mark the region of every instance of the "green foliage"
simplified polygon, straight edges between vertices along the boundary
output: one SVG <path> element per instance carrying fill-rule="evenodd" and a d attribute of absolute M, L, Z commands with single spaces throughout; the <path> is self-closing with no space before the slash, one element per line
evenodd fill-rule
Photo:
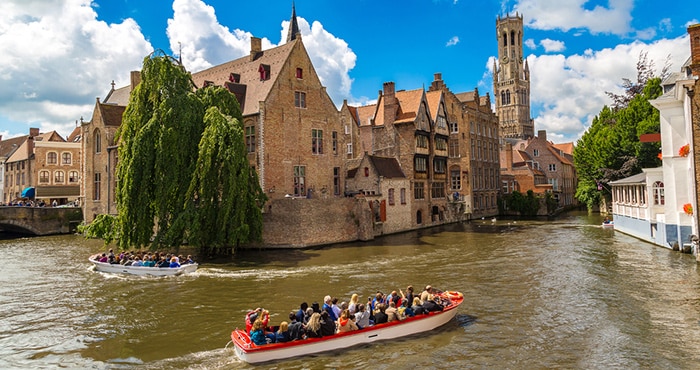
<path fill-rule="evenodd" d="M 111 236 L 119 235 L 118 246 L 123 249 L 148 247 L 152 249 L 178 246 L 185 242 L 217 252 L 251 240 L 260 240 L 262 229 L 261 203 L 257 203 L 252 199 L 266 201 L 256 178 L 253 183 L 245 149 L 240 106 L 233 95 L 221 87 L 208 87 L 195 91 L 190 74 L 171 57 L 152 55 L 144 59 L 140 83 L 132 93 L 118 132 L 119 142 L 116 195 L 118 215 L 111 227 L 116 230 Z"/>
<path fill-rule="evenodd" d="M 503 196 L 504 207 L 508 210 L 518 212 L 522 216 L 536 216 L 538 213 L 540 205 L 539 199 L 532 190 L 528 190 L 526 196 L 517 191 L 514 191 L 510 194 Z"/>
<path fill-rule="evenodd" d="M 105 214 L 99 214 L 89 225 L 82 224 L 77 227 L 77 231 L 82 234 L 87 238 L 96 238 L 103 239 L 106 246 L 118 238 L 117 236 L 116 219 L 114 216 Z"/>
<path fill-rule="evenodd" d="M 636 84 L 625 79 L 626 94 L 622 95 L 609 94 L 614 100 L 614 108 L 604 106 L 599 114 L 593 120 L 590 127 L 578 141 L 574 149 L 574 162 L 579 180 L 575 197 L 590 209 L 600 204 L 603 198 L 611 200 L 609 182 L 624 178 L 641 172 L 641 168 L 651 168 L 660 166 L 661 162 L 658 156 L 660 149 L 660 143 L 640 143 L 639 135 L 659 132 L 659 112 L 648 102 L 662 95 L 661 79 L 650 74 L 651 64 L 645 60 L 646 55 L 642 53 L 638 67 L 638 80 Z"/>

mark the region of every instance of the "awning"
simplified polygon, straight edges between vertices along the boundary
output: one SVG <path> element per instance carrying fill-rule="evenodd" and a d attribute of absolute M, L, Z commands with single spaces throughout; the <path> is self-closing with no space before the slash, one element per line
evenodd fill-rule
<path fill-rule="evenodd" d="M 76 197 L 80 196 L 80 186 L 38 186 L 36 192 L 36 196 L 39 198 L 61 198 Z"/>
<path fill-rule="evenodd" d="M 33 187 L 26 187 L 22 192 L 21 197 L 24 198 L 34 198 L 35 196 L 35 188 Z"/>

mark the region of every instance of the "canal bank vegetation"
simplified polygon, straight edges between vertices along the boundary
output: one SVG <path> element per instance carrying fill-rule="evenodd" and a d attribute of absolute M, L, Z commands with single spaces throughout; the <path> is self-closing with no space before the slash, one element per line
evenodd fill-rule
<path fill-rule="evenodd" d="M 267 199 L 259 184 L 255 171 L 249 166 L 245 146 L 240 105 L 233 94 L 221 86 L 206 86 L 197 90 L 190 75 L 178 61 L 159 52 L 144 58 L 141 82 L 132 92 L 118 132 L 118 155 L 116 195 L 117 216 L 101 215 L 88 225 L 82 225 L 81 230 L 87 237 L 103 238 L 107 244 L 114 241 L 121 250 L 148 248 L 152 250 L 176 248 L 185 243 L 199 248 L 201 255 L 214 255 L 233 252 L 238 245 L 262 239 L 262 206 Z"/>
<path fill-rule="evenodd" d="M 613 102 L 610 107 L 606 105 L 592 121 L 591 125 L 578 141 L 573 151 L 574 161 L 578 177 L 578 185 L 575 196 L 591 210 L 599 206 L 603 209 L 611 200 L 609 182 L 624 178 L 642 172 L 642 168 L 657 167 L 661 165 L 660 152 L 660 142 L 640 142 L 640 135 L 660 132 L 660 123 L 659 112 L 648 101 L 659 97 L 663 92 L 661 81 L 668 74 L 669 65 L 664 66 L 659 77 L 654 75 L 654 63 L 648 60 L 646 52 L 642 52 L 637 63 L 637 81 L 623 78 L 624 93 L 619 95 L 607 91 Z"/>

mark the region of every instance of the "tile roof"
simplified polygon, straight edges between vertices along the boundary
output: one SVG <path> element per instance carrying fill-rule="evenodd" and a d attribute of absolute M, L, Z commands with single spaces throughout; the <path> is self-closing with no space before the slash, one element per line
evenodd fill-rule
<path fill-rule="evenodd" d="M 271 89 L 295 46 L 299 43 L 301 39 L 297 39 L 282 45 L 259 52 L 252 61 L 249 55 L 191 74 L 196 87 L 202 87 L 206 81 L 210 81 L 217 85 L 224 86 L 225 82 L 230 82 L 231 73 L 240 75 L 239 84 L 246 85 L 245 100 L 241 103 L 244 116 L 259 113 L 259 102 L 266 100 Z M 270 79 L 261 81 L 259 71 L 260 65 L 267 65 L 270 69 Z"/>
<path fill-rule="evenodd" d="M 459 101 L 465 103 L 463 102 L 468 102 L 476 100 L 475 99 L 475 92 L 473 91 L 469 91 L 471 92 L 466 92 L 455 94 Z"/>
<path fill-rule="evenodd" d="M 0 158 L 7 158 L 18 148 L 26 141 L 29 136 L 27 135 L 23 135 L 21 136 L 15 137 L 0 141 Z"/>
<path fill-rule="evenodd" d="M 100 110 L 102 115 L 102 119 L 105 126 L 112 126 L 117 127 L 121 125 L 123 113 L 124 113 L 126 106 L 106 104 L 100 104 Z"/>
<path fill-rule="evenodd" d="M 406 123 L 415 121 L 418 112 L 420 108 L 420 104 L 425 90 L 421 89 L 409 90 L 402 90 L 395 93 L 396 98 L 399 102 L 399 107 L 396 119 L 394 123 Z"/>
<path fill-rule="evenodd" d="M 131 91 L 131 85 L 127 85 L 127 86 L 116 89 L 112 89 L 105 98 L 103 102 L 105 104 L 110 104 L 115 105 L 124 106 L 128 105 L 129 100 Z"/>
<path fill-rule="evenodd" d="M 368 155 L 368 158 L 379 174 L 381 176 L 385 178 L 406 178 L 396 158 L 384 157 L 380 157 L 376 156 Z"/>
<path fill-rule="evenodd" d="M 81 140 L 81 134 L 82 130 L 80 126 L 76 126 L 72 132 L 69 135 L 67 139 L 68 142 L 80 142 Z"/>
<path fill-rule="evenodd" d="M 553 144 L 553 145 L 556 149 L 560 150 L 565 153 L 571 155 L 573 154 L 574 145 L 573 142 L 567 142 L 569 143 Z"/>
<path fill-rule="evenodd" d="M 430 115 L 433 120 L 437 120 L 438 111 L 439 105 L 443 95 L 442 90 L 438 90 L 434 91 L 428 91 L 426 94 L 426 98 L 428 102 L 428 106 L 430 111 Z"/>
<path fill-rule="evenodd" d="M 376 103 L 369 105 L 357 107 L 357 119 L 360 126 L 367 126 L 371 125 L 370 120 L 374 117 L 378 107 Z"/>

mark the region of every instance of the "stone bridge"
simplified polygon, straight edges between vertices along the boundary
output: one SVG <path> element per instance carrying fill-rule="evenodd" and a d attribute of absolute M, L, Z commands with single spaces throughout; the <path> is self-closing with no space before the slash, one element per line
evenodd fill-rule
<path fill-rule="evenodd" d="M 82 209 L 78 207 L 32 207 L 10 206 L 2 206 L 0 209 L 0 231 L 40 236 L 44 235 L 63 234 L 68 234 L 74 232 L 76 228 L 83 220 Z"/>

